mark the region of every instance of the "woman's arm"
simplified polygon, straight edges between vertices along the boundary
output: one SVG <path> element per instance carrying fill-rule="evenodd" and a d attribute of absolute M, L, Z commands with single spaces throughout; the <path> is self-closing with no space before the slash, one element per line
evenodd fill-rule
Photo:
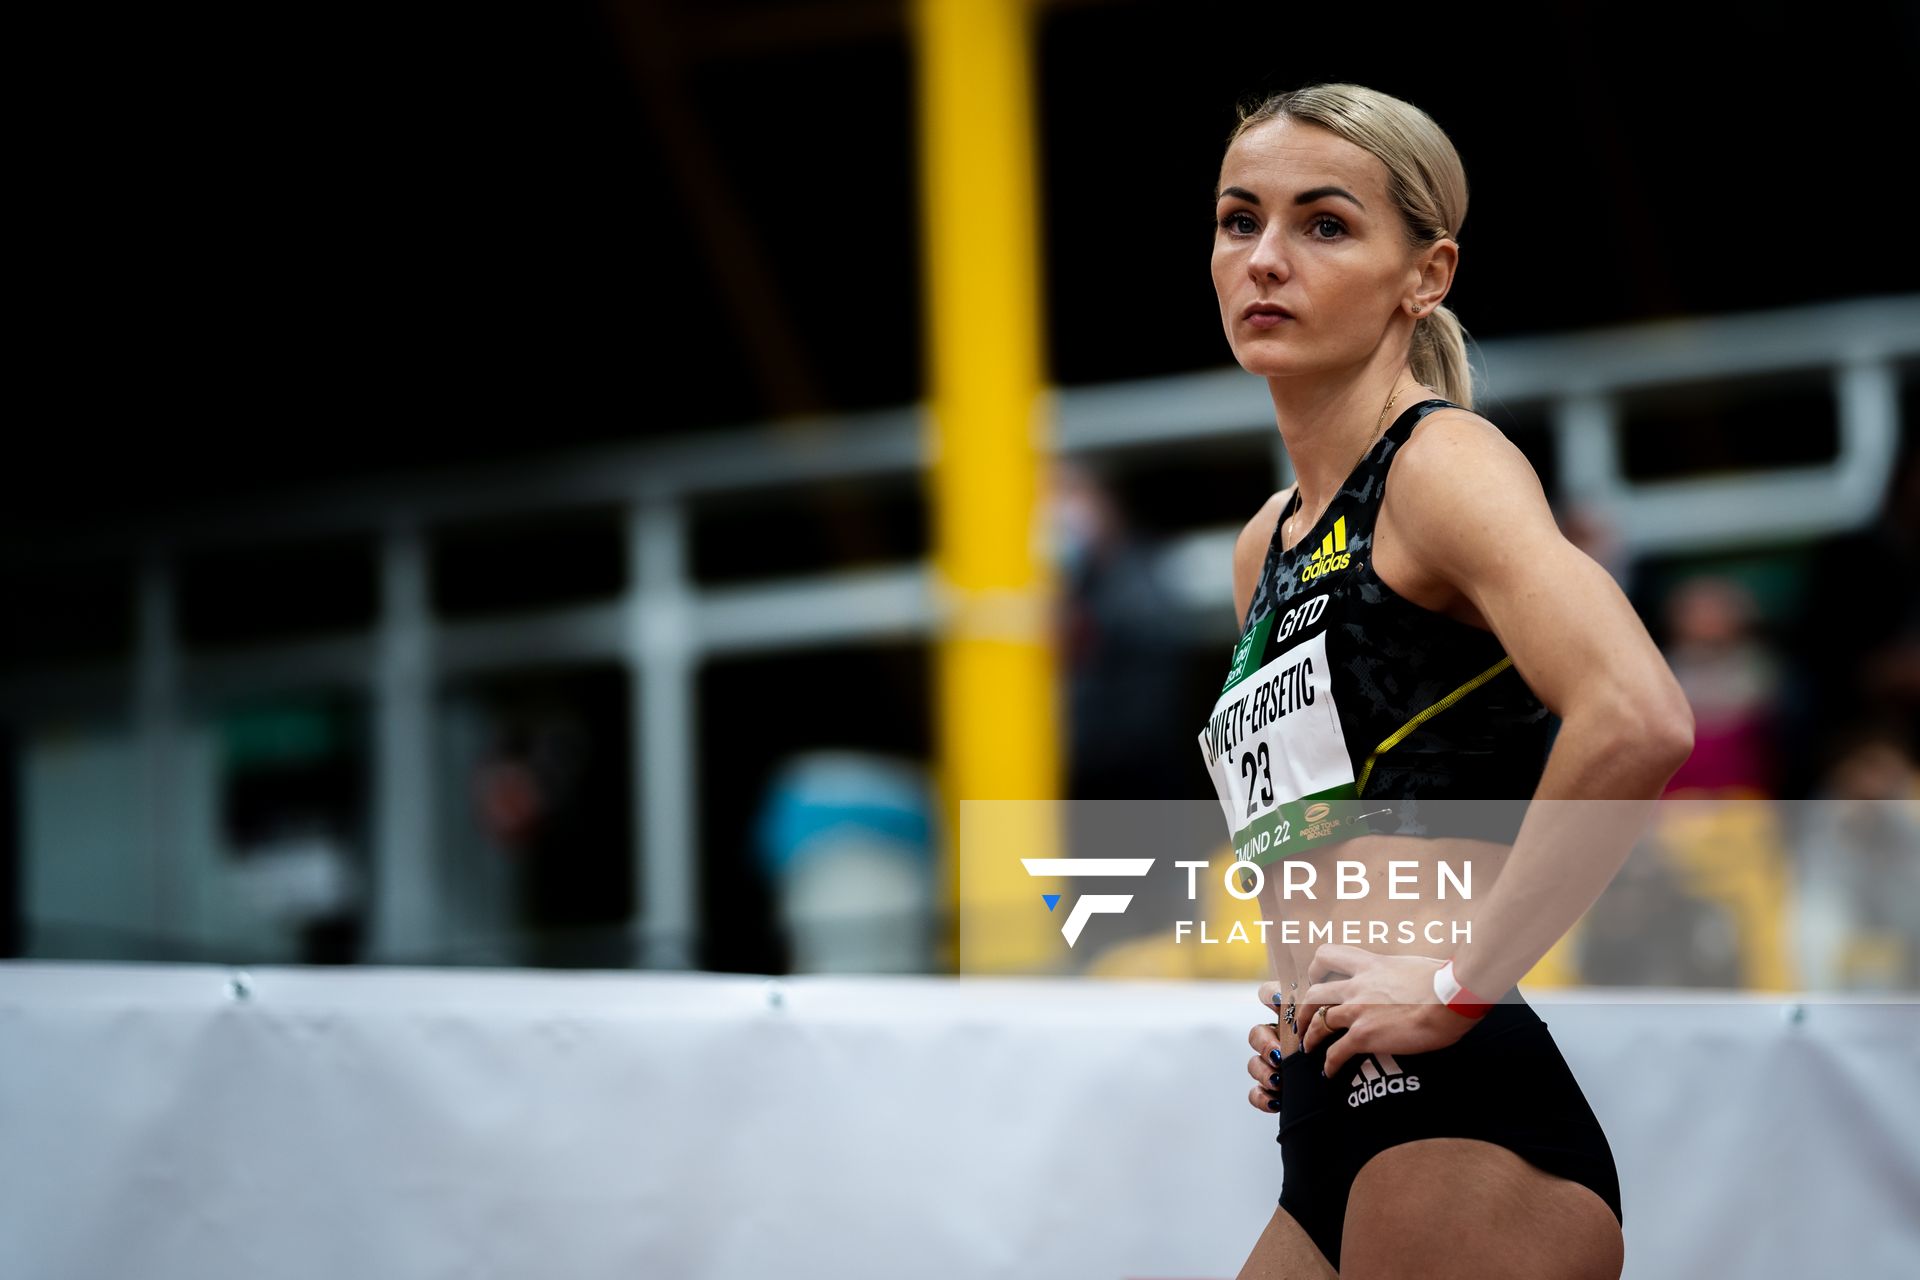
<path fill-rule="evenodd" d="M 1413 562 L 1421 576 L 1449 581 L 1480 611 L 1530 688 L 1563 719 L 1534 798 L 1498 881 L 1473 907 L 1472 940 L 1455 951 L 1455 976 L 1467 989 L 1491 1001 L 1508 991 L 1586 913 L 1629 855 L 1659 794 L 1692 750 L 1693 717 L 1678 683 L 1625 596 L 1605 570 L 1563 537 L 1536 476 L 1521 452 L 1489 423 L 1475 415 L 1448 410 L 1432 414 L 1396 457 L 1391 478 L 1395 555 Z M 1311 964 L 1298 1015 L 1309 1019 L 1322 1003 L 1402 1004 L 1379 1012 L 1392 1022 L 1417 1021 L 1449 1043 L 1472 1023 L 1440 1005 L 1431 988 L 1435 962 L 1420 957 L 1382 958 L 1354 947 L 1324 946 Z M 1371 1047 L 1352 1031 L 1337 1047 L 1341 1059 Z M 1351 1027 L 1371 1014 L 1340 1015 L 1329 1009 L 1335 1027 Z M 1312 1026 L 1308 1047 L 1325 1035 L 1324 1022 Z M 1392 1043 L 1376 1047 L 1416 1052 L 1419 1045 Z M 1378 969 L 1372 981 L 1360 982 L 1360 971 Z M 1355 977 L 1323 982 L 1333 972 Z"/>

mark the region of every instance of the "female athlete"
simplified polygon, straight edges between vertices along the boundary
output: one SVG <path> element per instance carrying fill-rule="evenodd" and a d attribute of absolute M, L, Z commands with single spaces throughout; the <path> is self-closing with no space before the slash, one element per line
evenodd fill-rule
<path fill-rule="evenodd" d="M 1474 412 L 1463 330 L 1443 303 L 1458 268 L 1468 189 L 1458 155 L 1436 123 L 1410 104 L 1361 86 L 1323 83 L 1243 106 L 1219 171 L 1211 268 L 1226 335 L 1241 366 L 1265 378 L 1297 483 L 1273 496 L 1245 527 L 1235 547 L 1234 603 L 1245 628 L 1201 744 L 1250 886 L 1259 875 L 1262 916 L 1299 925 L 1298 937 L 1268 932 L 1274 975 L 1260 996 L 1279 1021 L 1254 1027 L 1251 1103 L 1278 1114 L 1284 1176 L 1278 1205 L 1241 1272 L 1242 1280 L 1288 1277 L 1522 1276 L 1542 1280 L 1619 1276 L 1624 1255 L 1618 1175 L 1605 1136 L 1546 1027 L 1515 985 L 1592 904 L 1628 854 L 1653 801 L 1692 749 L 1692 716 L 1674 678 L 1615 581 L 1561 535 L 1535 472 L 1499 429 Z M 1346 927 L 1388 915 L 1414 932 L 1348 943 Z M 1335 861 L 1362 872 L 1366 897 L 1335 897 Z M 1520 801 L 1520 818 L 1501 817 L 1498 800 Z"/>

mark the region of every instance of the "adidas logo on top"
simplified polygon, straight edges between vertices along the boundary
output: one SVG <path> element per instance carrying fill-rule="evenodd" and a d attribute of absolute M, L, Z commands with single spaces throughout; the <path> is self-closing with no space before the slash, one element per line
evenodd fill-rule
<path fill-rule="evenodd" d="M 1421 1086 L 1419 1076 L 1404 1071 L 1390 1054 L 1382 1052 L 1363 1055 L 1359 1058 L 1359 1068 L 1351 1080 L 1348 1106 L 1355 1107 L 1390 1094 L 1417 1092 Z"/>
<path fill-rule="evenodd" d="M 1344 515 L 1337 518 L 1332 530 L 1325 535 L 1320 546 L 1316 547 L 1300 575 L 1300 580 L 1303 585 L 1327 574 L 1349 567 L 1351 556 L 1347 546 Z"/>

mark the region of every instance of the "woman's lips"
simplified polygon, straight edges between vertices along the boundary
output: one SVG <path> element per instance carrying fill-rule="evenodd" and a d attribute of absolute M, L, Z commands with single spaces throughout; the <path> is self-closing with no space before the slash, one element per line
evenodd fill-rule
<path fill-rule="evenodd" d="M 1246 323 L 1255 328 L 1264 329 L 1272 328 L 1292 318 L 1277 312 L 1254 312 L 1246 317 Z"/>

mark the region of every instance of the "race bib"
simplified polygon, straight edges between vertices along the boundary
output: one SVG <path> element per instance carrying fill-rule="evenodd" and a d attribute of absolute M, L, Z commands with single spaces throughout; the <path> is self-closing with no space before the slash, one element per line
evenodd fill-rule
<path fill-rule="evenodd" d="M 1324 629 L 1286 650 L 1259 669 L 1247 670 L 1265 645 L 1274 620 L 1270 613 L 1237 645 L 1226 685 L 1198 741 L 1232 834 L 1236 859 L 1264 865 L 1285 857 L 1303 856 L 1316 848 L 1366 831 L 1353 773 L 1332 692 Z"/>

